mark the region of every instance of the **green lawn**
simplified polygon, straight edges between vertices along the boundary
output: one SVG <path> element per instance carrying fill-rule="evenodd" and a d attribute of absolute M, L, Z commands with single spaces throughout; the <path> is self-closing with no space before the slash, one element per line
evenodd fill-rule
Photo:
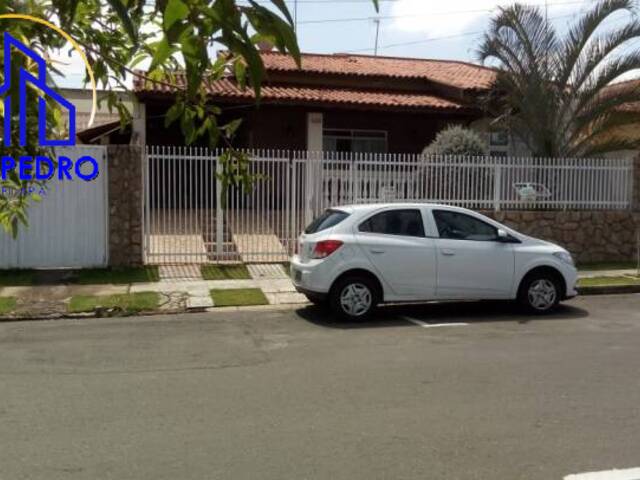
<path fill-rule="evenodd" d="M 624 285 L 640 285 L 640 277 L 601 277 L 586 278 L 580 279 L 578 285 L 581 287 L 585 287 L 606 286 L 613 285 L 617 286 Z"/>
<path fill-rule="evenodd" d="M 216 307 L 235 306 L 267 305 L 268 301 L 261 289 L 231 289 L 227 290 L 221 289 L 216 289 L 209 291 Z"/>
<path fill-rule="evenodd" d="M 149 282 L 157 282 L 160 280 L 158 266 L 146 266 L 144 267 L 138 267 L 103 269 L 86 269 L 78 270 L 76 283 L 81 284 L 123 284 Z"/>
<path fill-rule="evenodd" d="M 595 271 L 600 270 L 608 270 L 631 269 L 637 269 L 637 261 L 627 261 L 625 262 L 602 262 L 594 263 L 578 264 L 578 270 L 584 271 L 593 270 Z"/>
<path fill-rule="evenodd" d="M 97 307 L 114 308 L 119 308 L 126 312 L 136 312 L 153 310 L 158 307 L 160 299 L 159 294 L 155 292 L 139 292 L 139 293 L 104 296 L 98 296 L 80 295 L 72 297 L 68 307 L 69 311 L 73 313 L 86 312 L 93 312 Z"/>
<path fill-rule="evenodd" d="M 14 310 L 16 306 L 16 302 L 15 298 L 11 297 L 0 297 L 0 315 L 9 313 Z"/>
<path fill-rule="evenodd" d="M 250 279 L 251 277 L 245 265 L 203 265 L 201 268 L 201 274 L 205 280 L 229 280 Z"/>
<path fill-rule="evenodd" d="M 0 270 L 0 286 L 27 286 L 35 284 L 35 281 L 37 272 L 33 270 Z"/>
<path fill-rule="evenodd" d="M 146 282 L 156 282 L 160 281 L 158 267 L 154 266 L 147 266 L 143 267 L 119 268 L 102 268 L 90 269 L 50 271 L 28 270 L 0 270 L 0 286 L 26 286 L 56 282 L 51 278 L 59 278 L 54 273 L 58 273 L 61 282 L 75 284 L 124 284 Z"/>

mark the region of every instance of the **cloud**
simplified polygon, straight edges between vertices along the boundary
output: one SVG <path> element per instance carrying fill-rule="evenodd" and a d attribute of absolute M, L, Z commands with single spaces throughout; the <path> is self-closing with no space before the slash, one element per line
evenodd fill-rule
<path fill-rule="evenodd" d="M 451 0 L 447 2 L 438 2 L 427 0 L 399 0 L 392 4 L 390 16 L 398 17 L 392 20 L 391 27 L 395 30 L 410 32 L 421 32 L 430 37 L 455 35 L 475 29 L 483 29 L 497 6 L 508 6 L 514 1 L 478 0 Z M 581 5 L 573 2 L 567 4 L 566 0 L 561 3 L 554 4 L 554 0 L 549 0 L 549 16 L 565 15 L 570 12 L 580 10 Z M 541 0 L 529 3 L 543 6 L 545 2 Z"/>
<path fill-rule="evenodd" d="M 55 68 L 61 72 L 62 76 L 54 75 L 55 81 L 59 86 L 72 87 L 78 88 L 83 86 L 83 80 L 85 76 L 85 65 L 80 55 L 74 49 L 69 56 L 71 45 L 67 44 L 63 49 L 54 51 L 49 51 L 49 54 Z"/>

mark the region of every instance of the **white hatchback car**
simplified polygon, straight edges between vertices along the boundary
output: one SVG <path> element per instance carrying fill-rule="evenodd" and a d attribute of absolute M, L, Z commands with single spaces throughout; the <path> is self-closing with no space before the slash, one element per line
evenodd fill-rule
<path fill-rule="evenodd" d="M 501 299 L 517 299 L 532 313 L 546 313 L 555 308 L 560 301 L 576 296 L 577 272 L 570 253 L 557 245 L 521 234 L 481 214 L 462 208 L 431 204 L 373 204 L 331 208 L 313 221 L 299 238 L 299 253 L 291 259 L 291 277 L 297 290 L 316 303 L 328 302 L 333 309 L 345 319 L 366 318 L 379 303 L 399 302 Z"/>

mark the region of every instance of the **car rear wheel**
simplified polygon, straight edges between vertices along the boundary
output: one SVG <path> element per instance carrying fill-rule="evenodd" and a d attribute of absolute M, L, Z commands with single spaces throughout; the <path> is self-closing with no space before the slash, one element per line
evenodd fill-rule
<path fill-rule="evenodd" d="M 365 277 L 352 276 L 342 279 L 333 287 L 330 296 L 330 303 L 333 310 L 336 313 L 343 319 L 350 320 L 362 320 L 368 318 L 373 312 L 379 301 L 379 296 L 375 282 Z"/>
<path fill-rule="evenodd" d="M 554 310 L 559 303 L 561 294 L 560 284 L 557 279 L 553 275 L 546 273 L 532 274 L 524 280 L 520 290 L 519 299 L 520 304 L 529 312 L 535 314 L 545 314 Z"/>

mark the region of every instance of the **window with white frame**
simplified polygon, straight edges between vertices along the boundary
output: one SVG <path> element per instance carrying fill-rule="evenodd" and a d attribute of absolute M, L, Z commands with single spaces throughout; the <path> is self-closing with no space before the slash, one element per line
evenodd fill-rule
<path fill-rule="evenodd" d="M 338 129 L 324 129 L 323 136 L 323 149 L 326 151 L 351 152 L 360 153 L 386 153 L 388 148 L 387 141 L 387 132 L 380 130 L 360 130 Z"/>

